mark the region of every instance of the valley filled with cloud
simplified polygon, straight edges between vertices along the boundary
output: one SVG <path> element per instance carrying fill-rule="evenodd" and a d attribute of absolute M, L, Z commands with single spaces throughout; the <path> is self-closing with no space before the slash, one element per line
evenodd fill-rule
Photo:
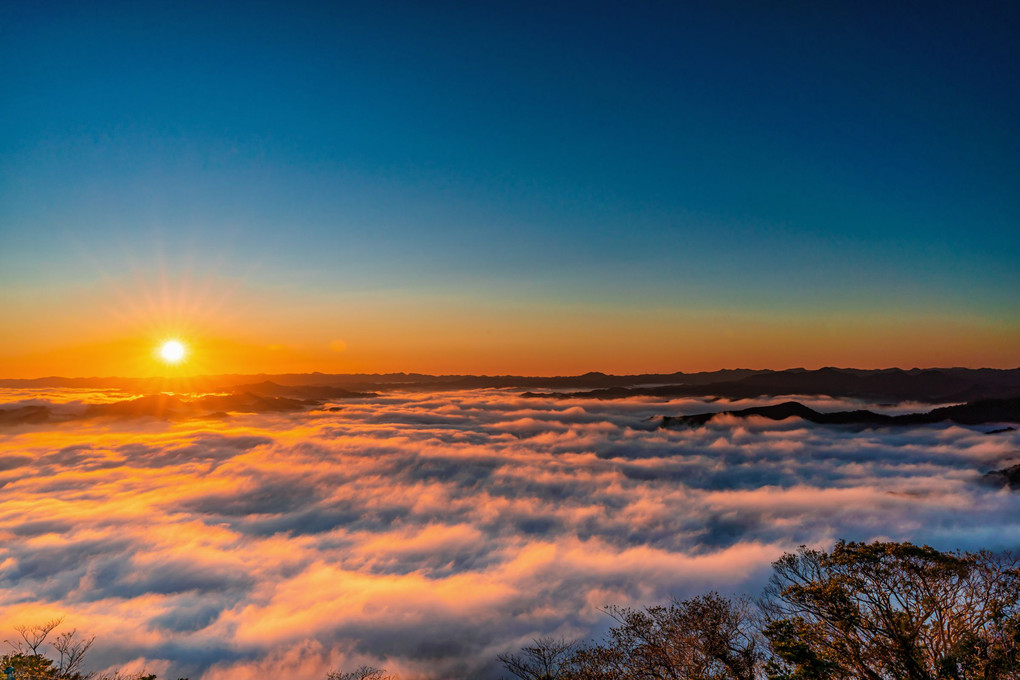
<path fill-rule="evenodd" d="M 522 398 L 519 390 L 395 391 L 290 410 L 190 413 L 174 418 L 109 416 L 93 408 L 129 398 L 112 390 L 0 389 L 3 410 L 43 407 L 63 419 L 45 424 L 18 421 L 0 430 L 0 619 L 14 624 L 64 616 L 67 626 L 98 635 L 91 664 L 208 680 L 253 680 L 264 677 L 324 677 L 329 669 L 370 664 L 407 678 L 500 677 L 496 656 L 546 634 L 581 640 L 608 628 L 604 605 L 642 606 L 705 592 L 756 593 L 769 574 L 771 561 L 803 544 L 828 548 L 835 540 L 910 540 L 943 549 L 1008 549 L 1020 544 L 1020 493 L 985 481 L 984 473 L 1020 463 L 1020 431 L 948 423 L 891 427 L 843 427 L 722 415 L 699 427 L 660 428 L 662 417 L 765 406 L 785 399 L 631 398 L 617 400 Z M 798 396 L 801 403 L 822 412 L 861 409 L 896 415 L 932 407 Z"/>

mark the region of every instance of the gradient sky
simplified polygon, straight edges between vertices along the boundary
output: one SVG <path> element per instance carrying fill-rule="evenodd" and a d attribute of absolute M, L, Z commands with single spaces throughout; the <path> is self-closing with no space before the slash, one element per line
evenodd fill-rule
<path fill-rule="evenodd" d="M 6 3 L 0 13 L 0 376 L 147 374 L 163 372 L 151 350 L 162 337 L 179 336 L 193 349 L 185 372 L 381 371 L 558 373 L 700 370 L 724 367 L 1020 365 L 1020 41 L 1020 6 L 1014 3 L 566 3 L 136 3 Z"/>

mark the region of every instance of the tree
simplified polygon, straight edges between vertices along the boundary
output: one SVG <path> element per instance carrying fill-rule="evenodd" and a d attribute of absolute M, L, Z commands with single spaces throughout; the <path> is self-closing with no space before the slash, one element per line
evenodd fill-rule
<path fill-rule="evenodd" d="M 509 672 L 521 680 L 554 680 L 563 677 L 574 643 L 565 640 L 548 637 L 533 640 L 533 645 L 522 648 L 522 654 L 500 654 L 497 658 Z"/>
<path fill-rule="evenodd" d="M 649 680 L 663 678 L 682 678 L 686 680 L 755 680 L 764 661 L 760 638 L 754 626 L 751 604 L 746 598 L 734 600 L 711 593 L 703 596 L 639 610 L 611 607 L 605 611 L 617 621 L 603 641 L 575 648 L 561 641 L 537 640 L 535 646 L 523 649 L 524 655 L 504 655 L 499 658 L 506 669 L 522 680 Z"/>
<path fill-rule="evenodd" d="M 579 678 L 624 679 L 682 678 L 686 680 L 753 680 L 764 660 L 759 637 L 756 631 L 751 603 L 746 599 L 730 599 L 713 592 L 706 595 L 640 610 L 608 608 L 608 612 L 619 624 L 611 629 L 606 642 L 580 649 L 574 658 Z"/>
<path fill-rule="evenodd" d="M 979 680 L 1017 679 L 1020 666 L 1020 573 L 1014 556 L 989 553 L 941 552 L 929 547 L 903 543 L 840 543 L 830 553 L 803 548 L 774 562 L 774 572 L 761 602 L 766 621 L 763 631 L 774 655 L 768 671 L 771 678 L 789 680 Z"/>
<path fill-rule="evenodd" d="M 55 659 L 43 654 L 44 646 L 52 633 L 63 621 L 63 617 L 36 624 L 14 626 L 21 639 L 7 642 L 14 649 L 13 653 L 0 657 L 0 671 L 11 667 L 15 680 L 158 680 L 156 674 L 148 674 L 144 671 L 128 675 L 118 673 L 99 675 L 84 672 L 83 665 L 85 656 L 95 641 L 95 636 L 79 637 L 76 628 L 62 633 L 52 638 L 49 644 L 55 653 Z M 368 680 L 387 680 L 384 678 L 369 678 Z"/>
<path fill-rule="evenodd" d="M 57 661 L 57 669 L 60 676 L 69 680 L 82 680 L 82 667 L 85 655 L 96 640 L 94 635 L 82 638 L 77 637 L 77 630 L 73 629 L 57 636 L 51 644 L 59 655 Z"/>
<path fill-rule="evenodd" d="M 16 652 L 0 657 L 0 671 L 9 668 L 14 668 L 14 677 L 18 680 L 60 680 L 51 660 L 41 655 L 35 654 L 27 654 Z"/>
<path fill-rule="evenodd" d="M 15 676 L 18 680 L 81 680 L 81 676 L 66 675 L 61 665 L 55 665 L 54 661 L 41 654 L 40 651 L 50 634 L 59 626 L 63 617 L 40 623 L 14 626 L 15 631 L 20 635 L 20 640 L 8 641 L 9 645 L 14 649 L 14 653 L 6 655 L 0 659 L 0 665 L 3 669 L 12 668 Z"/>
<path fill-rule="evenodd" d="M 365 665 L 363 665 L 352 671 L 330 671 L 327 675 L 327 680 L 396 680 L 395 676 L 386 675 L 385 670 Z"/>
<path fill-rule="evenodd" d="M 14 627 L 16 632 L 18 632 L 22 640 L 10 644 L 21 653 L 28 656 L 39 656 L 39 649 L 51 632 L 63 621 L 63 616 L 43 623 L 27 625 L 19 625 Z"/>

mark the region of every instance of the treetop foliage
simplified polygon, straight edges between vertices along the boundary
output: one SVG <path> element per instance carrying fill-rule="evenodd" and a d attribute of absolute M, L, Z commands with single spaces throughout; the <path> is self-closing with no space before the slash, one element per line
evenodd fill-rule
<path fill-rule="evenodd" d="M 95 642 L 95 636 L 79 637 L 76 628 L 50 637 L 54 630 L 62 624 L 63 617 L 40 623 L 13 626 L 20 638 L 5 641 L 14 651 L 0 657 L 0 672 L 4 673 L 4 680 L 8 677 L 7 669 L 15 680 L 158 680 L 157 675 L 144 672 L 128 675 L 117 672 L 111 675 L 83 671 L 85 655 Z M 47 647 L 51 648 L 50 656 L 43 654 Z"/>
<path fill-rule="evenodd" d="M 507 671 L 521 680 L 1020 680 L 1020 574 L 1017 559 L 1010 554 L 946 552 L 907 543 L 878 542 L 869 544 L 840 542 L 830 552 L 802 548 L 777 560 L 767 588 L 759 599 L 727 598 L 715 593 L 640 610 L 607 607 L 607 612 L 617 623 L 601 641 L 578 645 L 562 641 L 538 640 L 522 654 L 499 657 Z"/>
<path fill-rule="evenodd" d="M 949 553 L 907 543 L 839 543 L 829 552 L 804 549 L 779 559 L 760 603 L 766 623 L 763 630 L 778 658 L 772 665 L 770 678 L 902 678 L 910 680 L 1020 677 L 1020 577 L 1016 557 L 985 552 Z"/>

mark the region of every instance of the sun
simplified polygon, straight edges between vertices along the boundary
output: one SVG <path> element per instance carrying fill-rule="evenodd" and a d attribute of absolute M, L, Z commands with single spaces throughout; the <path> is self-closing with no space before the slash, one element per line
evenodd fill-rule
<path fill-rule="evenodd" d="M 176 364 L 181 362 L 185 358 L 186 350 L 184 344 L 177 340 L 170 340 L 163 343 L 158 351 L 160 356 L 167 364 Z"/>

